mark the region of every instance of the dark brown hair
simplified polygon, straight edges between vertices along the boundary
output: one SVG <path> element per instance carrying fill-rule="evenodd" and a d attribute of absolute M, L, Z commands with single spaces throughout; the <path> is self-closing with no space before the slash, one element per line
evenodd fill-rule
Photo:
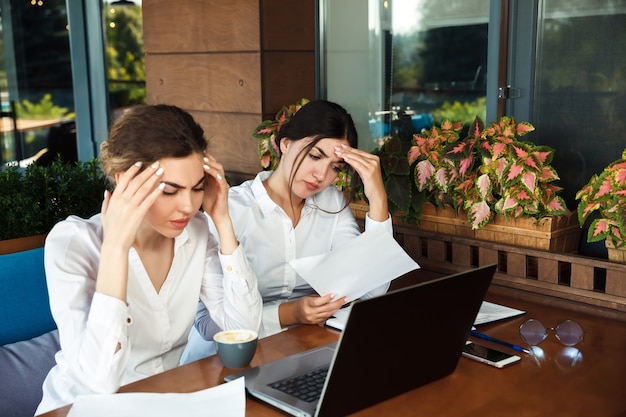
<path fill-rule="evenodd" d="M 189 113 L 173 105 L 157 104 L 159 105 L 139 105 L 132 107 L 121 115 L 111 126 L 108 139 L 101 144 L 101 152 L 100 159 L 106 174 L 114 185 L 114 177 L 117 172 L 125 171 L 137 162 L 143 162 L 145 167 L 158 160 L 169 157 L 180 158 L 196 153 L 204 154 L 207 144 L 203 129 L 198 125 Z"/>

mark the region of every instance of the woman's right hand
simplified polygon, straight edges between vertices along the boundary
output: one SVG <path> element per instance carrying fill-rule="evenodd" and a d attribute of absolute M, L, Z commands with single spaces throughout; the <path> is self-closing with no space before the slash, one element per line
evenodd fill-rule
<path fill-rule="evenodd" d="M 101 213 L 102 223 L 106 240 L 124 248 L 131 248 L 140 226 L 148 210 L 162 193 L 163 185 L 160 181 L 163 171 L 157 161 L 137 175 L 143 164 L 137 163 L 124 172 L 116 175 L 116 187 L 112 195 L 106 190 L 102 206 Z"/>
<path fill-rule="evenodd" d="M 342 145 L 335 148 L 335 154 L 341 158 L 352 167 L 363 181 L 364 193 L 368 200 L 370 208 L 369 215 L 371 219 L 381 222 L 385 221 L 389 218 L 388 205 L 388 199 L 383 180 L 379 156 L 373 154 L 356 148 L 352 148 L 347 145 Z"/>
<path fill-rule="evenodd" d="M 305 296 L 293 301 L 282 303 L 279 307 L 279 315 L 281 327 L 285 327 L 297 324 L 311 324 L 315 325 L 323 322 L 329 318 L 347 302 L 347 297 L 342 297 L 334 301 L 335 294 L 328 294 L 323 296 Z"/>
<path fill-rule="evenodd" d="M 104 237 L 100 253 L 100 261 L 96 283 L 96 291 L 126 302 L 127 294 L 128 260 L 128 253 L 135 240 L 140 227 L 147 212 L 162 192 L 164 185 L 160 180 L 163 171 L 156 162 L 138 174 L 142 164 L 137 163 L 125 172 L 116 174 L 116 187 L 112 195 L 106 190 L 101 212 L 101 219 L 104 232 Z"/>

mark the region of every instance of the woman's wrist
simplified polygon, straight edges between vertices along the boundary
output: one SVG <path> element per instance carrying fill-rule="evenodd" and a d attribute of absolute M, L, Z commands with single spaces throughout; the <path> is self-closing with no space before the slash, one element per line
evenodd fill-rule
<path fill-rule="evenodd" d="M 239 243 L 235 235 L 230 216 L 227 217 L 217 222 L 213 219 L 219 238 L 220 242 L 220 250 L 223 255 L 230 255 L 236 250 L 239 245 Z"/>
<path fill-rule="evenodd" d="M 279 321 L 281 328 L 284 328 L 291 325 L 296 324 L 293 318 L 294 302 L 290 301 L 281 303 L 278 307 L 278 315 Z"/>
<path fill-rule="evenodd" d="M 378 200 L 374 201 L 370 201 L 369 208 L 369 217 L 373 220 L 379 222 L 383 222 L 387 220 L 389 216 L 388 204 L 386 198 L 384 201 Z"/>

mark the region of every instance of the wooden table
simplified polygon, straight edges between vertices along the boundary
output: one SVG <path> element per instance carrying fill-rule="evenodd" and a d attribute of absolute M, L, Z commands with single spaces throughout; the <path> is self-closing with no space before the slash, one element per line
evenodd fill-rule
<path fill-rule="evenodd" d="M 498 338 L 521 344 L 518 332 L 519 325 L 529 318 L 540 319 L 546 326 L 553 326 L 568 318 L 578 321 L 586 331 L 585 339 L 578 347 L 583 359 L 573 367 L 560 359 L 565 347 L 559 344 L 552 334 L 540 345 L 546 357 L 538 362 L 523 354 L 522 362 L 503 369 L 497 369 L 462 357 L 455 372 L 451 375 L 433 383 L 398 396 L 355 414 L 359 416 L 464 416 L 497 417 L 512 415 L 519 417 L 626 416 L 626 327 L 623 322 L 606 319 L 490 293 L 486 299 L 527 311 L 525 316 L 481 327 L 481 331 Z M 218 358 L 213 356 L 122 387 L 119 392 L 192 392 L 220 384 L 226 374 L 233 372 L 222 367 Z M 251 365 L 255 366 L 294 353 L 336 340 L 338 332 L 319 326 L 302 326 L 261 340 Z M 248 397 L 246 416 L 280 416 L 285 414 Z M 65 417 L 70 406 L 44 414 L 48 417 Z M 371 363 L 363 366 L 384 366 L 384 359 L 373 357 Z M 364 381 L 355 381 L 355 389 Z M 415 317 L 416 322 L 427 319 Z"/>

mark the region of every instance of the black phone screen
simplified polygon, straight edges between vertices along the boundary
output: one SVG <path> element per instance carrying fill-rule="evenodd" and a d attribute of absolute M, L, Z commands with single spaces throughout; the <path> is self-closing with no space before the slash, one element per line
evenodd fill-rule
<path fill-rule="evenodd" d="M 488 360 L 492 362 L 497 362 L 510 357 L 514 355 L 483 346 L 473 343 L 469 343 L 465 345 L 464 350 L 465 352 L 478 357 Z"/>

